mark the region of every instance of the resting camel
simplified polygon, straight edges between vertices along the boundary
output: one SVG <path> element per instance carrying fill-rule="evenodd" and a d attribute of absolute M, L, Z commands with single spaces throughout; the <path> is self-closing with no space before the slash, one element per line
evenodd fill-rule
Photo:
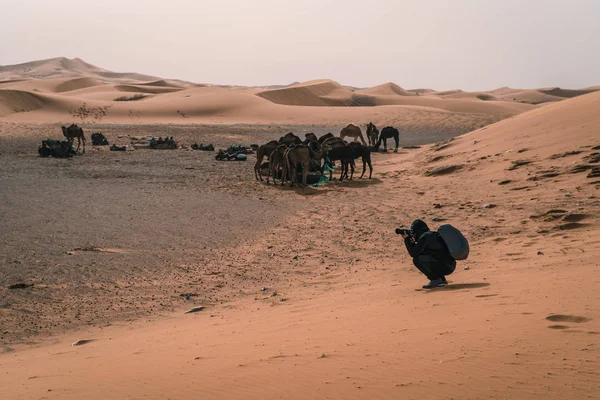
<path fill-rule="evenodd" d="M 374 146 L 378 139 L 379 135 L 379 131 L 375 125 L 371 122 L 370 121 L 367 125 L 366 135 L 370 146 Z"/>
<path fill-rule="evenodd" d="M 366 145 L 361 129 L 357 126 L 352 124 L 348 124 L 347 126 L 340 131 L 340 138 L 344 139 L 346 137 L 351 137 L 355 140 L 360 137 L 361 142 Z"/>
<path fill-rule="evenodd" d="M 398 152 L 399 142 L 399 132 L 396 128 L 389 126 L 382 128 L 379 139 L 375 145 L 375 151 L 379 151 L 382 140 L 384 144 L 384 152 L 387 152 L 387 138 L 393 138 L 395 142 L 395 148 L 394 152 Z"/>
<path fill-rule="evenodd" d="M 68 127 L 62 126 L 62 132 L 66 139 L 72 143 L 74 141 L 74 137 L 78 139 L 78 146 L 76 150 L 78 152 L 80 147 L 83 140 L 83 153 L 85 153 L 85 138 L 84 134 L 83 129 L 75 124 L 72 124 Z"/>
<path fill-rule="evenodd" d="M 269 166 L 267 178 L 266 183 L 269 184 L 269 179 L 272 174 L 274 183 L 278 175 L 284 168 L 283 168 L 285 161 L 284 156 L 288 148 L 284 145 L 280 145 L 269 155 Z M 282 180 L 282 187 L 283 185 L 283 178 Z"/>
<path fill-rule="evenodd" d="M 271 141 L 258 147 L 257 154 L 257 159 L 256 163 L 254 167 L 256 181 L 257 180 L 263 181 L 261 169 L 261 164 L 264 157 L 269 157 L 274 150 L 279 146 L 279 142 L 275 140 Z"/>

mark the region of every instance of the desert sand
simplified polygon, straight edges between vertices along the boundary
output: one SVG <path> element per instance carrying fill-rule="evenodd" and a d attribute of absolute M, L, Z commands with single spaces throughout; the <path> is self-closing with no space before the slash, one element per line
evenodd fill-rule
<path fill-rule="evenodd" d="M 600 384 L 598 346 L 600 316 L 597 293 L 600 251 L 598 225 L 600 174 L 600 93 L 549 88 L 537 90 L 502 89 L 472 93 L 406 90 L 393 83 L 357 90 L 324 79 L 277 88 L 220 87 L 112 73 L 77 60 L 57 60 L 65 71 L 55 74 L 46 61 L 19 68 L 0 67 L 0 205 L 1 230 L 0 253 L 0 383 L 3 397 L 11 399 L 324 398 L 480 399 L 484 398 L 565 399 L 596 398 Z M 400 128 L 403 148 L 397 153 L 374 153 L 374 178 L 292 189 L 254 182 L 252 155 L 246 163 L 215 162 L 213 154 L 189 150 L 112 152 L 89 146 L 85 155 L 66 160 L 37 158 L 39 140 L 60 135 L 60 123 L 77 121 L 88 133 L 101 130 L 113 144 L 128 144 L 133 136 L 174 136 L 180 144 L 211 143 L 217 145 L 262 143 L 288 132 L 335 132 L 350 120 L 362 124 L 372 119 L 377 125 L 394 124 Z M 421 217 L 433 228 L 448 222 L 460 228 L 472 243 L 469 260 L 459 263 L 446 288 L 418 290 L 426 280 L 415 268 L 394 229 Z M 72 113 L 85 102 L 87 108 L 109 109 L 80 118 Z M 149 96 L 137 101 L 114 102 L 111 98 L 140 93 Z M 185 310 L 202 305 L 203 310 L 185 315 Z M 21 282 L 25 289 L 7 288 Z"/>

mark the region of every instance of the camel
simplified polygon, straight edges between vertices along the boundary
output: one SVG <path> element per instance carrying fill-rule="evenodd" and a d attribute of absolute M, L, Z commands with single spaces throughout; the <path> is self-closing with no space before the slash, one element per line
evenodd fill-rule
<path fill-rule="evenodd" d="M 272 140 L 265 144 L 258 147 L 257 154 L 257 159 L 256 163 L 254 167 L 256 181 L 257 180 L 263 181 L 261 169 L 261 164 L 264 157 L 269 157 L 271 154 L 280 144 L 277 140 Z"/>
<path fill-rule="evenodd" d="M 67 140 L 63 141 L 53 140 L 49 139 L 47 140 L 43 140 L 41 145 L 38 150 L 39 155 L 45 158 L 51 156 L 55 158 L 65 158 L 72 157 L 71 142 Z"/>
<path fill-rule="evenodd" d="M 302 140 L 291 132 L 290 132 L 280 138 L 279 140 L 279 144 L 284 144 L 289 147 L 303 143 L 302 142 Z"/>
<path fill-rule="evenodd" d="M 76 150 L 78 152 L 80 147 L 83 140 L 83 153 L 85 153 L 85 138 L 84 134 L 83 129 L 75 124 L 72 124 L 68 127 L 62 126 L 62 132 L 66 139 L 72 143 L 74 141 L 74 137 L 78 139 L 78 146 Z"/>
<path fill-rule="evenodd" d="M 368 178 L 371 179 L 372 175 L 373 169 L 371 161 L 371 152 L 368 146 L 363 145 L 357 142 L 353 142 L 348 145 L 353 149 L 355 159 L 361 157 L 363 164 L 363 171 L 359 179 L 362 179 L 366 171 L 366 166 L 368 163 L 370 173 Z M 352 180 L 354 169 L 352 167 L 352 172 L 349 179 Z"/>
<path fill-rule="evenodd" d="M 328 145 L 324 146 L 320 152 L 316 153 L 309 146 L 303 145 L 299 145 L 292 148 L 287 149 L 284 154 L 284 161 L 282 175 L 282 187 L 288 177 L 288 171 L 291 173 L 290 186 L 293 186 L 294 182 L 298 182 L 297 171 L 297 167 L 300 163 L 302 167 L 302 184 L 306 185 L 311 162 L 316 159 L 320 160 L 331 150 L 331 146 Z"/>
<path fill-rule="evenodd" d="M 321 145 L 325 140 L 336 137 L 330 132 L 318 138 L 318 141 Z"/>
<path fill-rule="evenodd" d="M 324 141 L 323 146 L 328 148 L 327 156 L 330 161 L 340 161 L 341 165 L 341 174 L 339 180 L 342 181 L 344 177 L 348 178 L 348 165 L 350 165 L 353 175 L 354 169 L 354 161 L 355 157 L 354 150 L 345 140 L 337 137 L 333 137 Z M 324 173 L 325 164 L 320 171 Z M 330 180 L 332 180 L 332 174 L 330 170 Z"/>
<path fill-rule="evenodd" d="M 399 143 L 399 130 L 391 126 L 387 126 L 382 129 L 378 140 L 374 147 L 375 147 L 375 151 L 379 151 L 382 140 L 384 144 L 384 152 L 387 152 L 387 138 L 393 138 L 395 142 L 395 148 L 394 152 L 396 153 L 398 151 Z"/>
<path fill-rule="evenodd" d="M 340 136 L 343 140 L 346 137 L 350 137 L 354 138 L 355 141 L 357 139 L 355 138 L 360 138 L 361 142 L 365 145 L 366 145 L 361 129 L 357 126 L 352 124 L 348 124 L 347 126 L 340 131 Z"/>
<path fill-rule="evenodd" d="M 318 142 L 318 138 L 317 137 L 314 133 L 310 132 L 305 134 L 305 139 L 304 144 L 307 144 L 311 142 L 316 141 Z"/>
<path fill-rule="evenodd" d="M 287 150 L 287 146 L 283 145 L 279 145 L 269 156 L 269 166 L 267 178 L 266 183 L 269 184 L 269 180 L 271 175 L 273 175 L 273 179 L 274 183 L 278 175 L 283 168 L 285 161 L 284 157 Z M 282 179 L 282 187 L 283 185 L 283 177 Z"/>
<path fill-rule="evenodd" d="M 366 135 L 370 146 L 374 146 L 378 139 L 379 133 L 379 131 L 375 125 L 371 122 L 370 121 L 367 125 Z"/>

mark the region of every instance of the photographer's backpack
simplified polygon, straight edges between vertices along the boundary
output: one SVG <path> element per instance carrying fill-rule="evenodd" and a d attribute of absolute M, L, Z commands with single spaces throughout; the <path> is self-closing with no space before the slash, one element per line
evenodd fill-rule
<path fill-rule="evenodd" d="M 448 248 L 450 255 L 456 260 L 464 260 L 468 258 L 469 252 L 469 244 L 467 240 L 461 232 L 456 228 L 449 224 L 439 226 L 437 232 L 445 243 Z"/>

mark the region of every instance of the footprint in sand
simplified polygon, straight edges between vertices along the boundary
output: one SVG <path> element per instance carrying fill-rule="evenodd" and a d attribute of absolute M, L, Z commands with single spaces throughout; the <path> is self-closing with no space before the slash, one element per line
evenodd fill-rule
<path fill-rule="evenodd" d="M 548 326 L 548 328 L 553 329 L 560 330 L 564 329 L 568 329 L 569 327 L 570 326 L 562 325 L 552 325 Z"/>
<path fill-rule="evenodd" d="M 591 321 L 591 319 L 585 317 L 570 315 L 565 315 L 558 314 L 554 315 L 550 315 L 546 317 L 546 320 L 554 322 L 560 322 L 581 323 Z"/>

